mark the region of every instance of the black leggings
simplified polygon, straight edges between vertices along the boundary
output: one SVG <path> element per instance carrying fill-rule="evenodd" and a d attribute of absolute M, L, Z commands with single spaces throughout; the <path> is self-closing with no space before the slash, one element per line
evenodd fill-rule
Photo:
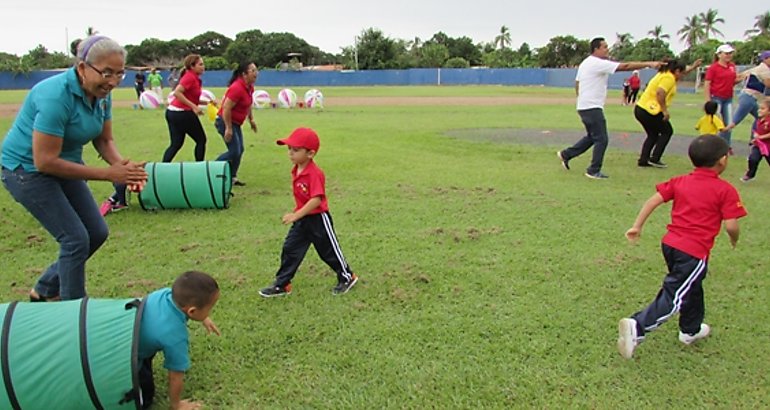
<path fill-rule="evenodd" d="M 660 162 L 663 153 L 673 134 L 673 130 L 670 121 L 664 120 L 662 112 L 656 115 L 652 115 L 648 112 L 637 105 L 634 110 L 635 119 L 643 126 L 647 136 L 643 143 L 638 163 L 640 165 L 646 165 L 649 161 Z"/>
<path fill-rule="evenodd" d="M 170 139 L 170 144 L 163 156 L 162 162 L 171 162 L 176 154 L 183 146 L 186 134 L 190 136 L 195 142 L 195 161 L 203 161 L 205 156 L 206 136 L 205 132 L 197 115 L 192 111 L 176 111 L 166 110 L 166 119 L 168 124 Z"/>
<path fill-rule="evenodd" d="M 631 88 L 630 92 L 628 94 L 627 99 L 627 103 L 632 104 L 630 103 L 635 103 L 637 99 L 637 97 L 639 90 L 638 88 L 634 89 L 635 88 Z"/>

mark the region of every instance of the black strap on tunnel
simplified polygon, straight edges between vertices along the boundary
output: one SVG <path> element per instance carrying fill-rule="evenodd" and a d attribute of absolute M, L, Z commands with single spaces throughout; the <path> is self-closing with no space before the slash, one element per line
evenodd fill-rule
<path fill-rule="evenodd" d="M 192 208 L 192 206 L 189 199 L 186 191 L 184 175 L 184 162 L 180 162 L 179 165 L 179 170 L 180 184 L 183 196 L 188 208 Z"/>
<path fill-rule="evenodd" d="M 156 175 L 156 163 L 152 163 L 152 169 L 151 171 L 152 177 L 153 193 L 157 202 L 158 206 L 162 209 L 166 209 L 165 208 L 161 201 L 160 196 L 158 192 L 158 187 Z"/>
<path fill-rule="evenodd" d="M 216 199 L 216 195 L 214 191 L 214 188 L 211 177 L 210 162 L 206 160 L 206 175 L 210 194 L 212 202 L 215 208 L 220 209 Z"/>
<path fill-rule="evenodd" d="M 3 380 L 9 402 L 14 410 L 19 410 L 21 409 L 16 396 L 11 378 L 9 364 L 9 336 L 12 317 L 18 302 L 14 301 L 7 308 L 0 337 L 0 365 L 2 369 Z"/>
<path fill-rule="evenodd" d="M 125 305 L 125 310 L 136 309 L 132 338 L 131 355 L 131 363 L 132 389 L 124 393 L 124 397 L 118 402 L 119 406 L 134 401 L 136 410 L 141 410 L 141 396 L 139 374 L 139 368 L 140 366 L 138 358 L 139 333 L 141 325 L 141 320 L 146 298 L 142 300 L 135 299 Z"/>
<path fill-rule="evenodd" d="M 87 390 L 90 398 L 95 409 L 99 410 L 103 410 L 104 408 L 101 404 L 95 389 L 92 377 L 89 360 L 87 342 L 87 307 L 89 299 L 86 295 L 81 301 L 79 317 L 79 334 L 80 356 L 83 375 Z"/>

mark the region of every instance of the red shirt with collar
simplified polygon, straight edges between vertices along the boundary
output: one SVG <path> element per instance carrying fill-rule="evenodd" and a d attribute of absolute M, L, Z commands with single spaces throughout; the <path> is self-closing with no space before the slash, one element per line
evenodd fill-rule
<path fill-rule="evenodd" d="M 302 171 L 301 173 L 297 174 L 297 165 L 294 166 L 291 172 L 292 176 L 293 192 L 295 200 L 295 212 L 302 208 L 310 199 L 317 197 L 321 197 L 321 204 L 313 210 L 308 213 L 309 215 L 322 213 L 328 211 L 328 205 L 325 193 L 325 177 L 323 171 L 311 160 Z"/>
<path fill-rule="evenodd" d="M 180 80 L 178 85 L 181 85 L 184 89 L 183 95 L 195 105 L 199 105 L 199 102 L 202 89 L 202 82 L 199 76 L 191 70 L 186 70 L 185 73 Z M 188 111 L 193 109 L 178 99 L 174 99 L 171 103 L 172 106 Z"/>
<path fill-rule="evenodd" d="M 710 95 L 720 98 L 728 99 L 733 97 L 735 81 L 737 76 L 736 67 L 734 63 L 730 62 L 727 66 L 723 66 L 717 62 L 713 62 L 706 71 L 705 80 L 710 82 Z"/>
<path fill-rule="evenodd" d="M 226 100 L 232 100 L 235 104 L 231 111 L 231 121 L 235 124 L 242 125 L 251 110 L 253 99 L 252 95 L 254 90 L 252 84 L 251 86 L 247 85 L 243 78 L 239 77 L 230 85 L 226 91 L 219 109 L 218 114 L 221 118 L 223 116 L 224 104 Z"/>
<path fill-rule="evenodd" d="M 657 185 L 656 190 L 663 197 L 664 203 L 673 200 L 671 215 L 671 223 L 667 225 L 667 232 L 662 239 L 663 243 L 699 259 L 707 259 L 713 246 L 715 237 L 719 234 L 723 220 L 739 218 L 747 215 L 737 191 L 731 184 L 719 178 L 718 173 L 708 168 L 696 168 L 692 173 L 675 177 L 666 182 Z"/>

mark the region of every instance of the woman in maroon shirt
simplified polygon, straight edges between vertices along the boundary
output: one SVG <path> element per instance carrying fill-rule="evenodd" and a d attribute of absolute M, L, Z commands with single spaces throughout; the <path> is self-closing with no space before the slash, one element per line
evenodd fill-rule
<path fill-rule="evenodd" d="M 170 137 L 170 144 L 163 156 L 163 162 L 171 162 L 184 143 L 185 135 L 189 135 L 195 142 L 195 161 L 203 161 L 205 156 L 206 135 L 198 116 L 202 115 L 204 111 L 198 106 L 202 87 L 201 76 L 205 70 L 204 63 L 200 55 L 191 54 L 184 58 L 184 65 L 179 82 L 173 91 L 174 99 L 169 105 L 165 114 L 168 125 Z"/>
<path fill-rule="evenodd" d="M 243 135 L 241 127 L 247 117 L 252 131 L 256 133 L 257 129 L 251 110 L 253 99 L 253 85 L 258 75 L 257 67 L 252 63 L 242 63 L 234 70 L 215 121 L 215 127 L 224 140 L 228 150 L 218 157 L 216 161 L 228 161 L 234 185 L 242 186 L 246 184 L 236 177 L 244 150 Z"/>
<path fill-rule="evenodd" d="M 704 87 L 705 101 L 715 101 L 719 106 L 718 110 L 725 124 L 730 124 L 732 120 L 732 110 L 733 92 L 737 77 L 736 65 L 732 62 L 734 51 L 733 47 L 728 44 L 723 44 L 717 48 L 713 62 L 706 71 Z M 731 135 L 730 130 L 724 130 L 720 134 L 730 145 Z"/>

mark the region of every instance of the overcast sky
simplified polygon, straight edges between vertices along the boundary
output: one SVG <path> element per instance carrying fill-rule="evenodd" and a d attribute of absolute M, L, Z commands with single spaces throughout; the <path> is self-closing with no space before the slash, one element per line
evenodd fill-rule
<path fill-rule="evenodd" d="M 673 51 L 680 52 L 684 47 L 675 33 L 685 24 L 685 17 L 714 8 L 726 22 L 717 26 L 724 34 L 726 40 L 743 40 L 745 31 L 753 27 L 755 16 L 770 10 L 770 6 L 756 0 L 708 1 L 641 1 L 575 0 L 533 1 L 487 0 L 464 1 L 452 0 L 392 0 L 388 2 L 360 0 L 314 0 L 222 1 L 180 0 L 174 1 L 44 0 L 4 1 L 0 9 L 3 23 L 0 38 L 0 50 L 21 56 L 41 43 L 50 51 L 68 51 L 68 41 L 83 36 L 89 26 L 123 44 L 139 44 L 143 39 L 153 37 L 163 40 L 188 39 L 207 31 L 214 31 L 232 38 L 239 32 L 256 29 L 266 32 L 290 32 L 326 52 L 339 53 L 341 48 L 354 44 L 354 37 L 370 26 L 379 29 L 389 38 L 409 40 L 419 37 L 423 42 L 440 30 L 452 37 L 468 36 L 476 43 L 493 41 L 503 25 L 509 28 L 514 49 L 526 41 L 532 48 L 543 47 L 553 36 L 570 34 L 583 40 L 602 35 L 612 44 L 618 33 L 631 33 L 636 41 L 647 36 L 648 31 L 658 24 L 672 37 L 670 43 Z"/>

